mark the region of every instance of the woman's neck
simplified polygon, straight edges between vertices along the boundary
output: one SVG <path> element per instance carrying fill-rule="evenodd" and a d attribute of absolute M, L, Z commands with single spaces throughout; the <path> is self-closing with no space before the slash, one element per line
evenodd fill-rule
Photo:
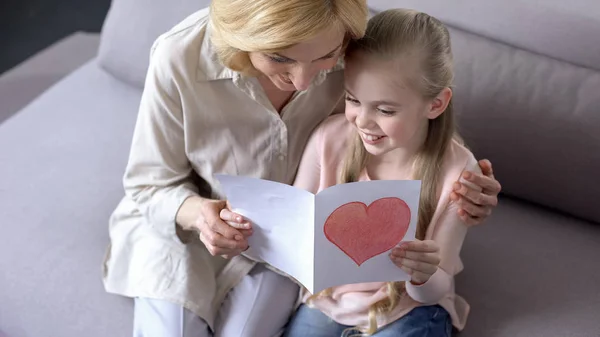
<path fill-rule="evenodd" d="M 273 108 L 280 114 L 283 109 L 287 104 L 293 96 L 294 92 L 287 91 L 283 91 L 276 87 L 271 81 L 271 80 L 263 76 L 259 76 L 258 80 Z"/>

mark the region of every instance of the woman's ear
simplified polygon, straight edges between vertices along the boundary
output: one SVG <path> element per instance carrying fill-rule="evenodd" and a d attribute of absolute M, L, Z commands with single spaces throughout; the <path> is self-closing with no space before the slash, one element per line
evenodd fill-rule
<path fill-rule="evenodd" d="M 435 119 L 441 115 L 446 109 L 451 100 L 453 93 L 450 88 L 446 87 L 432 100 L 429 106 L 429 110 L 427 113 L 426 117 L 430 119 Z"/>

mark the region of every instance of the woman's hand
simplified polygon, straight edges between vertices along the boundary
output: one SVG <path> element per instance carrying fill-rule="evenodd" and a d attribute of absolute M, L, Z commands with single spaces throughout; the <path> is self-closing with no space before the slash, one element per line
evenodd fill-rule
<path fill-rule="evenodd" d="M 240 215 L 230 211 L 228 203 L 222 200 L 214 200 L 197 197 L 192 197 L 187 199 L 181 207 L 177 217 L 177 221 L 184 229 L 191 230 L 197 230 L 200 234 L 200 239 L 204 244 L 212 256 L 220 255 L 227 259 L 240 254 L 248 248 L 247 238 L 252 234 L 251 224 Z"/>
<path fill-rule="evenodd" d="M 432 240 L 421 241 L 417 240 L 403 243 L 393 249 L 390 255 L 390 257 L 394 264 L 411 276 L 411 284 L 419 285 L 427 282 L 433 274 L 437 271 L 440 261 L 438 244 Z"/>
<path fill-rule="evenodd" d="M 491 162 L 487 159 L 479 161 L 482 174 L 475 173 L 470 171 L 464 171 L 462 178 L 481 188 L 481 192 L 459 182 L 455 182 L 451 196 L 451 200 L 457 203 L 459 207 L 458 214 L 465 224 L 469 226 L 481 224 L 492 212 L 493 208 L 496 207 L 498 200 L 497 196 L 501 190 L 501 185 L 494 177 Z"/>

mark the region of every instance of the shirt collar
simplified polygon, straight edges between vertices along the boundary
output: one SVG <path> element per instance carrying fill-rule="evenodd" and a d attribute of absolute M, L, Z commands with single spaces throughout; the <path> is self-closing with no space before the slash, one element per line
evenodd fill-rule
<path fill-rule="evenodd" d="M 211 33 L 212 29 L 210 23 L 207 19 L 203 41 L 201 45 L 197 76 L 197 81 L 209 81 L 225 79 L 232 79 L 236 74 L 236 72 L 224 66 L 219 59 L 215 47 L 211 41 Z"/>

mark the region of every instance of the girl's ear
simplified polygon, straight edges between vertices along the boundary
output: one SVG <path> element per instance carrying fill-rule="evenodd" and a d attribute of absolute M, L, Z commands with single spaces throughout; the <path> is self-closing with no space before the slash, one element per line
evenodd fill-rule
<path fill-rule="evenodd" d="M 429 106 L 429 110 L 425 116 L 430 119 L 435 119 L 441 115 L 446 109 L 451 100 L 453 94 L 450 88 L 446 87 L 432 100 Z"/>

